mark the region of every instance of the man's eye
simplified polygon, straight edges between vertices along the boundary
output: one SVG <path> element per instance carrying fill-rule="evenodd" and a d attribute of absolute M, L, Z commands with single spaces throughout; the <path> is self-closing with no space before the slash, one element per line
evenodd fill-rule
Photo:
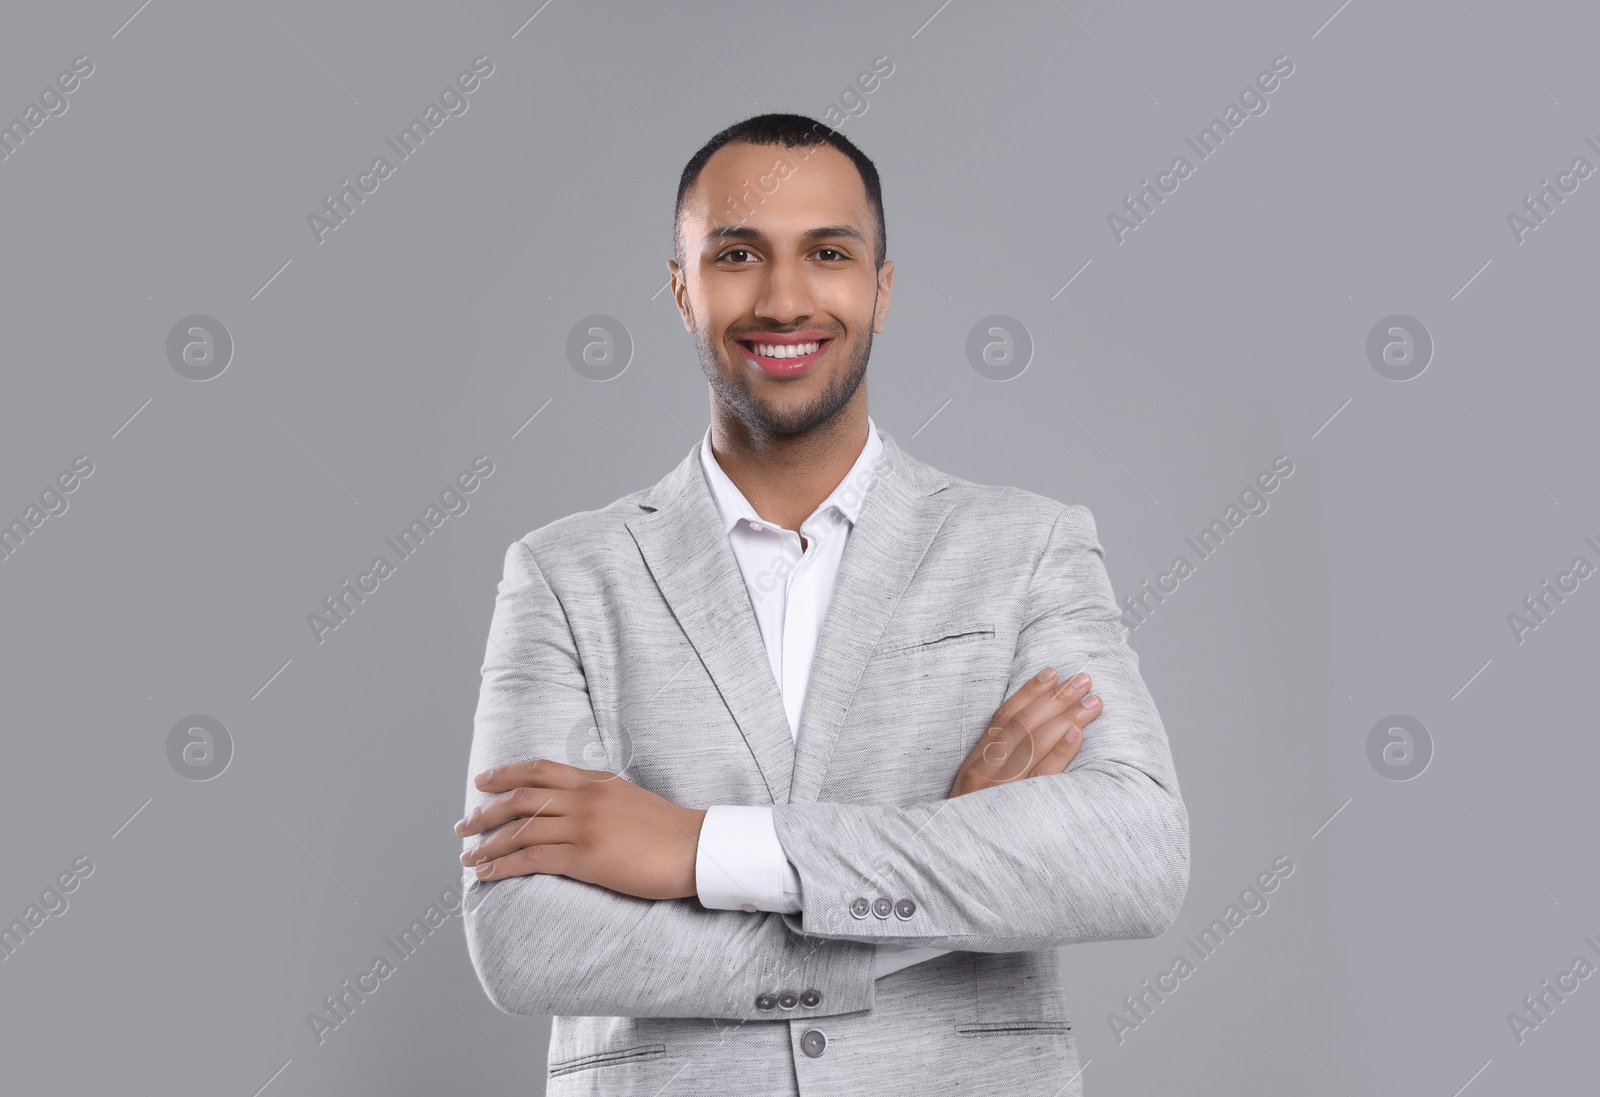
<path fill-rule="evenodd" d="M 747 256 L 752 253 L 748 249 L 736 248 L 725 253 L 721 256 L 719 261 L 726 261 L 737 255 L 743 255 Z"/>
<path fill-rule="evenodd" d="M 817 254 L 820 256 L 831 253 L 833 255 L 841 259 L 847 258 L 843 252 L 832 248 L 825 248 L 819 250 Z"/>

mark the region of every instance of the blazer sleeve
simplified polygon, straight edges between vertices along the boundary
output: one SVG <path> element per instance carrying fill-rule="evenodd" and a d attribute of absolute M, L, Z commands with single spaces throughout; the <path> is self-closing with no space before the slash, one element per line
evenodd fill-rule
<path fill-rule="evenodd" d="M 1086 941 L 1159 936 L 1173 923 L 1188 887 L 1189 828 L 1164 727 L 1122 631 L 1092 514 L 1084 506 L 1065 506 L 1056 517 L 1032 575 L 1006 696 L 1047 665 L 1090 673 L 1104 710 L 1088 727 L 1078 754 L 1066 772 L 1022 780 L 949 799 L 902 806 L 809 802 L 774 805 L 774 823 L 782 848 L 801 876 L 805 909 L 782 917 L 792 932 L 815 938 L 863 942 L 890 942 L 982 952 L 1022 951 Z M 880 897 L 914 902 L 910 917 L 874 918 L 869 904 Z M 914 728 L 895 738 L 914 738 Z"/>
<path fill-rule="evenodd" d="M 469 955 L 487 996 L 501 1010 L 514 1014 L 717 1018 L 770 1021 L 774 1013 L 756 1009 L 757 996 L 792 986 L 818 989 L 823 1001 L 807 1015 L 820 1016 L 870 1009 L 874 1000 L 873 946 L 845 941 L 806 941 L 790 933 L 777 915 L 708 910 L 692 898 L 652 902 L 558 875 L 530 875 L 485 882 L 463 867 L 464 926 Z M 492 766 L 539 757 L 568 761 L 567 741 L 573 727 L 595 725 L 584 672 L 565 612 L 526 542 L 519 541 L 508 548 L 489 633 L 470 752 L 465 806 L 468 812 L 492 797 L 473 786 L 473 775 Z M 480 838 L 463 839 L 463 850 Z"/>

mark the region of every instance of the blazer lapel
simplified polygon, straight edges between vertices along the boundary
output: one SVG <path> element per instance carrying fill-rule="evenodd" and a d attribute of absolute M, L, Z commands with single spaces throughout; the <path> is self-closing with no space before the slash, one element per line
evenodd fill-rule
<path fill-rule="evenodd" d="M 726 702 L 762 773 L 774 804 L 816 800 L 835 743 L 864 668 L 921 559 L 955 504 L 933 498 L 949 479 L 903 452 L 886 431 L 879 431 L 884 446 L 845 549 L 815 653 L 797 738 L 792 735 L 744 582 L 700 463 L 698 441 L 679 465 L 639 499 L 647 511 L 626 523 L 666 601 Z"/>
<path fill-rule="evenodd" d="M 648 491 L 640 503 L 653 510 L 626 523 L 673 614 L 699 656 L 733 716 L 756 761 L 774 803 L 786 803 L 794 755 L 794 742 L 747 590 L 703 470 L 697 442 L 682 462 L 666 477 Z"/>
<path fill-rule="evenodd" d="M 864 669 L 914 573 L 955 503 L 937 499 L 937 492 L 949 483 L 948 477 L 904 453 L 887 432 L 878 431 L 885 445 L 843 553 L 836 583 L 818 640 L 801 717 L 788 802 L 807 802 L 816 800 L 832 753 Z"/>

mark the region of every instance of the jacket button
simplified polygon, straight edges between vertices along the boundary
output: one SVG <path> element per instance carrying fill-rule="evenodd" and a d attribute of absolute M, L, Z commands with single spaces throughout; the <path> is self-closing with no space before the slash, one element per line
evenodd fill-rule
<path fill-rule="evenodd" d="M 914 914 L 916 910 L 916 905 L 912 899 L 904 898 L 894 904 L 894 912 L 897 917 L 902 920 L 910 919 Z"/>
<path fill-rule="evenodd" d="M 788 1010 L 795 1008 L 799 1000 L 796 994 L 790 991 L 784 991 L 779 993 L 777 1000 L 778 1005 L 781 1009 Z"/>
<path fill-rule="evenodd" d="M 821 993 L 815 989 L 807 989 L 800 994 L 800 1004 L 808 1008 L 815 1007 L 820 1004 L 822 997 Z"/>
<path fill-rule="evenodd" d="M 857 918 L 863 918 L 869 913 L 871 906 L 868 900 L 864 897 L 857 897 L 850 903 L 850 911 L 853 916 Z"/>
<path fill-rule="evenodd" d="M 884 919 L 888 917 L 894 905 L 887 897 L 880 897 L 872 902 L 872 912 L 878 919 Z"/>
<path fill-rule="evenodd" d="M 758 995 L 755 1001 L 755 1007 L 759 1010 L 767 1011 L 775 1008 L 777 1002 L 776 997 L 770 994 L 764 993 Z"/>
<path fill-rule="evenodd" d="M 825 1035 L 819 1030 L 812 1029 L 805 1032 L 800 1039 L 801 1048 L 806 1055 L 813 1058 L 822 1056 L 827 1042 Z"/>

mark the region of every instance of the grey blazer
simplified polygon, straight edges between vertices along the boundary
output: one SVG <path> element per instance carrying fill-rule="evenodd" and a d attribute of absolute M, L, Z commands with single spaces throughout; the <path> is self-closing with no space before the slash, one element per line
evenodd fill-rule
<path fill-rule="evenodd" d="M 817 647 L 797 742 L 792 737 L 737 564 L 694 447 L 663 480 L 601 508 L 552 521 L 509 546 L 495 603 L 468 766 L 467 810 L 485 801 L 470 776 L 489 766 L 541 756 L 614 772 L 683 805 L 772 804 L 777 834 L 802 883 L 804 910 L 794 915 L 705 909 L 695 898 L 651 902 L 559 876 L 532 875 L 485 883 L 463 869 L 466 938 L 473 965 L 491 1002 L 508 1013 L 552 1016 L 548 1094 L 897 1094 L 1071 1097 L 1083 1089 L 1057 945 L 1160 935 L 1174 922 L 1189 880 L 1188 822 L 1163 725 L 1123 635 L 1091 512 L 1016 488 L 979 485 L 942 473 L 906 453 L 881 429 L 884 446 L 847 547 Z M 946 799 L 957 769 L 1001 702 L 1044 665 L 1090 673 L 1105 706 L 1068 771 Z M 874 981 L 871 965 L 875 942 L 930 945 L 953 951 Z"/>

